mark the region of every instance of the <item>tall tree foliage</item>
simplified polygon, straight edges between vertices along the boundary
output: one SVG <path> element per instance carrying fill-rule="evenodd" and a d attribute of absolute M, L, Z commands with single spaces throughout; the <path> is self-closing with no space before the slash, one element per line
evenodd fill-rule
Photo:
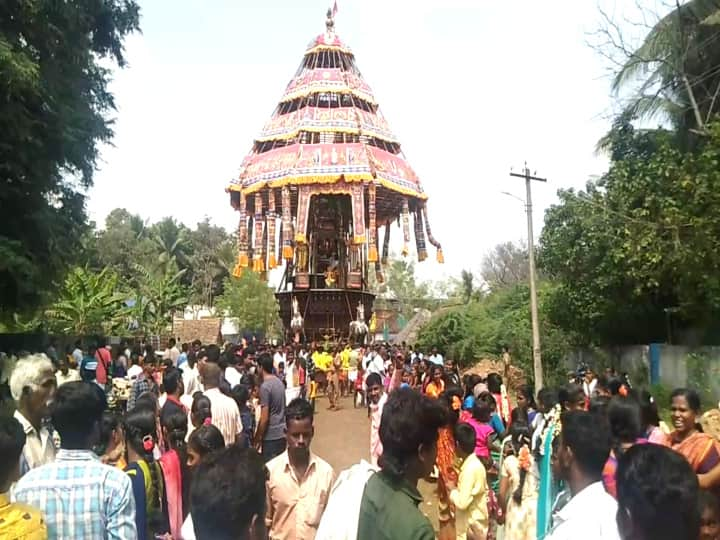
<path fill-rule="evenodd" d="M 44 292 L 77 257 L 86 223 L 83 190 L 91 185 L 98 153 L 98 143 L 110 140 L 112 133 L 109 113 L 114 109 L 113 98 L 107 87 L 110 71 L 106 58 L 124 67 L 123 39 L 138 28 L 139 8 L 133 0 L 99 0 L 91 2 L 72 2 L 12 0 L 0 3 L 0 162 L 0 207 L 4 210 L 0 224 L 0 305 L 6 314 L 19 310 L 28 310 L 38 305 Z"/>
<path fill-rule="evenodd" d="M 707 124 L 708 134 L 693 151 L 681 150 L 672 132 L 635 130 L 626 117 L 620 117 L 610 134 L 612 163 L 608 172 L 597 181 L 588 183 L 585 191 L 563 190 L 559 192 L 560 202 L 547 210 L 541 240 L 541 266 L 558 285 L 551 315 L 554 321 L 575 332 L 585 340 L 609 343 L 642 342 L 666 339 L 667 314 L 671 313 L 679 326 L 707 329 L 720 308 L 720 220 L 716 210 L 720 205 L 720 124 Z"/>
<path fill-rule="evenodd" d="M 108 334 L 125 331 L 126 315 L 123 302 L 126 296 L 118 291 L 119 280 L 117 274 L 108 267 L 97 273 L 86 267 L 75 267 L 67 275 L 59 291 L 56 299 L 45 312 L 44 318 L 50 331 L 75 336 L 84 336 L 92 334 Z"/>
<path fill-rule="evenodd" d="M 481 268 L 481 273 L 485 282 L 491 290 L 495 290 L 528 282 L 529 271 L 527 247 L 524 242 L 517 243 L 505 242 L 495 246 L 492 250 L 483 257 Z"/>
<path fill-rule="evenodd" d="M 637 46 L 627 38 L 629 20 L 621 26 L 603 11 L 604 24 L 598 33 L 600 40 L 596 48 L 614 63 L 613 89 L 624 102 L 624 111 L 632 116 L 649 117 L 660 114 L 667 118 L 683 133 L 692 130 L 704 132 L 705 126 L 720 109 L 720 0 L 691 0 L 681 3 L 677 1 L 664 3 L 665 14 L 652 13 L 650 8 L 636 4 L 642 10 L 642 21 L 633 25 L 647 33 Z"/>
<path fill-rule="evenodd" d="M 230 277 L 226 279 L 222 296 L 218 297 L 216 303 L 217 309 L 236 319 L 240 331 L 257 331 L 268 332 L 278 327 L 279 315 L 279 307 L 272 289 L 254 272 L 246 271 L 238 278 Z"/>

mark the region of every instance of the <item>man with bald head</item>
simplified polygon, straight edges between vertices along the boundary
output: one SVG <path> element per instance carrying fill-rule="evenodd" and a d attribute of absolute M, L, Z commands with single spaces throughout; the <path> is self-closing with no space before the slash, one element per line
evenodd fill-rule
<path fill-rule="evenodd" d="M 220 390 L 220 385 L 222 377 L 222 370 L 217 362 L 206 361 L 201 368 L 201 377 L 205 389 L 204 393 L 211 402 L 211 421 L 221 432 L 227 446 L 234 444 L 237 433 L 242 433 L 242 423 L 238 406 L 235 400 L 223 394 Z"/>

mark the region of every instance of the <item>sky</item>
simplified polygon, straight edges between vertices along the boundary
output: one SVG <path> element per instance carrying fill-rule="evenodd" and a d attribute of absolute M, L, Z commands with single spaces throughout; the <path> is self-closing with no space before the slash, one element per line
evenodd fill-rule
<path fill-rule="evenodd" d="M 359 67 L 429 197 L 428 210 L 434 235 L 442 244 L 446 264 L 438 265 L 433 255 L 416 268 L 419 278 L 442 282 L 466 268 L 478 273 L 483 256 L 499 243 L 528 237 L 523 202 L 502 192 L 524 199 L 524 181 L 509 176 L 511 169 L 519 173 L 524 165 L 548 182 L 533 184 L 535 237 L 540 236 L 544 209 L 555 202 L 557 189 L 584 186 L 589 179 L 607 170 L 607 158 L 594 152 L 597 140 L 608 131 L 612 106 L 606 61 L 586 43 L 601 21 L 595 0 L 504 0 L 339 0 L 335 31 L 353 49 Z M 89 216 L 101 226 L 112 208 L 123 207 L 154 222 L 169 215 L 191 227 L 208 215 L 214 223 L 234 231 L 238 222 L 225 190 L 296 70 L 311 39 L 324 31 L 325 12 L 332 0 L 266 0 L 262 2 L 231 0 L 140 0 L 142 32 L 126 40 L 127 69 L 116 70 L 110 87 L 116 98 L 115 135 L 112 146 L 105 146 L 88 202 Z"/>

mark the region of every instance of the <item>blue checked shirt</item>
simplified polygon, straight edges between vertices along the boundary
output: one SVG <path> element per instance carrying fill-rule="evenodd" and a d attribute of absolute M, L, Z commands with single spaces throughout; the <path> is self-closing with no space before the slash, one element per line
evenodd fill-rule
<path fill-rule="evenodd" d="M 130 478 L 119 469 L 101 463 L 91 451 L 60 449 L 55 462 L 33 469 L 20 479 L 16 487 L 14 496 L 16 501 L 24 503 L 41 510 L 45 517 L 48 531 L 48 537 L 53 539 L 92 540 L 137 540 L 135 520 L 135 505 Z"/>

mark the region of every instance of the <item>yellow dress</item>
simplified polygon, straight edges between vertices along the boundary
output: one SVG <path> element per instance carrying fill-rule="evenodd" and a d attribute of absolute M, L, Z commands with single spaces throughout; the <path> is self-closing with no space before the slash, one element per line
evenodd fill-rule
<path fill-rule="evenodd" d="M 44 540 L 48 539 L 46 526 L 41 511 L 26 505 L 18 503 L 10 503 L 7 493 L 0 495 L 0 538 L 7 540 Z"/>

